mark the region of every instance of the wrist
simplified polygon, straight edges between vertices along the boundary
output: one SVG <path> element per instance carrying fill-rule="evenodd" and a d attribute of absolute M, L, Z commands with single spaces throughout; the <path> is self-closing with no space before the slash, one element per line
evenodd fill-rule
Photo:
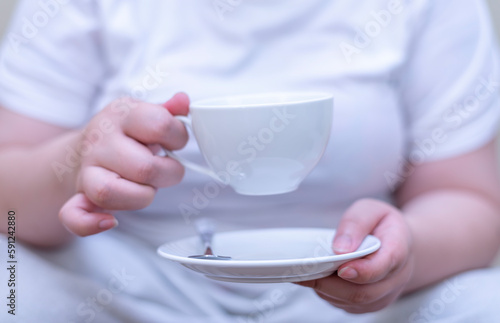
<path fill-rule="evenodd" d="M 408 213 L 404 213 L 404 219 L 406 223 L 408 229 L 409 235 L 409 246 L 408 265 L 410 270 L 409 273 L 410 273 L 409 278 L 403 290 L 403 294 L 411 293 L 412 292 L 427 285 L 422 279 L 422 268 L 421 263 L 426 261 L 424 259 L 420 259 L 417 250 L 422 247 L 422 243 L 418 240 L 419 234 L 419 228 L 426 225 L 420 217 L 416 216 L 408 215 Z M 430 267 L 425 269 L 426 271 L 430 271 L 433 269 Z M 417 264 L 421 264 L 418 267 Z"/>
<path fill-rule="evenodd" d="M 48 160 L 51 173 L 53 176 L 53 181 L 60 192 L 68 198 L 73 195 L 76 191 L 78 174 L 80 170 L 80 166 L 82 153 L 79 148 L 82 136 L 80 131 L 75 130 L 62 135 L 53 141 L 33 152 L 33 159 L 41 159 L 43 155 L 48 156 L 49 160 Z"/>

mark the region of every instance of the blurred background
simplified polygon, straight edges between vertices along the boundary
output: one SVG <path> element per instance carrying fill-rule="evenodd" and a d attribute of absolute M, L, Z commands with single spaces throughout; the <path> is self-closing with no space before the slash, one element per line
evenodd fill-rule
<path fill-rule="evenodd" d="M 0 0 L 0 39 L 4 37 L 5 30 L 8 24 L 13 10 L 18 0 Z M 497 33 L 500 39 L 500 0 L 488 0 L 489 5 L 491 10 L 490 9 L 494 21 Z M 499 267 L 500 265 L 500 253 L 496 262 Z M 500 139 L 499 142 L 499 150 L 498 148 L 499 154 L 499 162 L 500 160 Z"/>
<path fill-rule="evenodd" d="M 13 9 L 18 0 L 0 0 L 0 38 L 3 38 L 4 33 L 7 26 Z M 500 35 L 500 1 L 496 0 L 488 0 L 495 25 L 496 25 L 497 35 Z"/>
<path fill-rule="evenodd" d="M 17 0 L 0 0 L 0 36 L 3 36 L 6 27 L 9 21 L 10 16 L 12 11 L 14 7 L 17 2 Z"/>
<path fill-rule="evenodd" d="M 7 26 L 13 9 L 18 0 L 0 0 L 0 38 L 3 38 L 4 33 Z M 495 25 L 497 31 L 497 35 L 500 35 L 500 1 L 496 0 L 488 0 Z"/>

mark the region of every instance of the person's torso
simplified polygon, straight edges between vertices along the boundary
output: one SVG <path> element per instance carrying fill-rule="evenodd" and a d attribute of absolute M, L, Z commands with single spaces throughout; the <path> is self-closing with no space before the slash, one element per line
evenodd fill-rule
<path fill-rule="evenodd" d="M 108 79 L 103 83 L 101 95 L 96 102 L 95 109 L 99 109 L 118 97 L 126 94 L 145 101 L 161 103 L 178 91 L 186 92 L 193 100 L 214 96 L 261 92 L 314 90 L 333 94 L 335 102 L 332 133 L 325 155 L 297 191 L 284 195 L 253 197 L 236 195 L 230 187 L 222 188 L 216 197 L 203 196 L 205 187 L 212 179 L 188 170 L 182 184 L 160 190 L 153 204 L 141 212 L 155 214 L 187 226 L 197 216 L 209 216 L 250 226 L 333 225 L 335 216 L 354 200 L 363 197 L 389 198 L 393 185 L 389 178 L 405 160 L 405 116 L 398 97 L 398 73 L 407 59 L 412 15 L 410 5 L 403 1 L 267 1 L 263 0 L 241 1 L 119 1 L 99 2 L 100 14 L 104 17 L 102 33 L 103 55 L 109 66 Z M 192 138 L 181 154 L 195 161 L 203 162 L 196 144 Z"/>

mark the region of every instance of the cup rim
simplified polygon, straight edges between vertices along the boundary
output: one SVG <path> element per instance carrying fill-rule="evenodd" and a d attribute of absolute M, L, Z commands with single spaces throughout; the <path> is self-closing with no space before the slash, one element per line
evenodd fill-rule
<path fill-rule="evenodd" d="M 204 109 L 208 108 L 217 109 L 232 108 L 236 107 L 243 108 L 273 107 L 287 105 L 293 105 L 323 101 L 333 99 L 333 95 L 325 92 L 307 91 L 292 91 L 287 92 L 266 92 L 237 95 L 217 96 L 195 101 L 190 104 L 190 109 L 202 108 Z M 256 102 L 260 99 L 263 100 L 268 99 L 268 102 Z M 244 103 L 245 99 L 250 102 Z"/>

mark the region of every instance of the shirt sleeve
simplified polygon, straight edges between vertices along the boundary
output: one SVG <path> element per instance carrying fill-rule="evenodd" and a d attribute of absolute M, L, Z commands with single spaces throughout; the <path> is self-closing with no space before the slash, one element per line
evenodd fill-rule
<path fill-rule="evenodd" d="M 403 70 L 402 77 L 402 103 L 407 114 L 408 146 L 409 161 L 417 163 L 453 157 L 481 147 L 494 137 L 497 133 L 500 111 L 500 105 L 498 92 L 500 88 L 499 69 L 496 40 L 486 4 L 481 0 L 459 0 L 451 2 L 446 0 L 431 0 L 423 14 L 413 40 L 408 49 L 411 54 Z"/>
<path fill-rule="evenodd" d="M 90 0 L 66 1 L 45 1 L 23 0 L 19 4 L 0 50 L 0 105 L 8 109 L 45 122 L 64 127 L 72 128 L 80 126 L 86 122 L 90 116 L 92 102 L 99 89 L 99 84 L 103 76 L 104 68 L 99 46 L 99 23 L 94 2 Z"/>

